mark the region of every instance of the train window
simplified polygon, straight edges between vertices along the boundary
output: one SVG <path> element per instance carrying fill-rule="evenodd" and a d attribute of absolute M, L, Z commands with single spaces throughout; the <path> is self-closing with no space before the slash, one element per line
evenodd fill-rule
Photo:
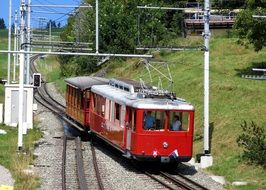
<path fill-rule="evenodd" d="M 158 130 L 162 131 L 164 129 L 165 117 L 165 112 L 159 111 L 145 111 L 143 117 L 143 128 L 146 130 Z"/>
<path fill-rule="evenodd" d="M 103 97 L 101 97 L 101 114 L 104 118 L 105 112 L 105 103 L 106 99 Z"/>
<path fill-rule="evenodd" d="M 92 104 L 93 102 L 93 107 L 92 107 L 94 112 L 96 112 L 96 94 L 93 94 L 93 100 Z"/>
<path fill-rule="evenodd" d="M 90 105 L 90 92 L 88 91 L 86 91 L 86 108 L 89 109 Z"/>
<path fill-rule="evenodd" d="M 110 121 L 114 121 L 114 102 L 112 101 L 110 101 Z"/>
<path fill-rule="evenodd" d="M 133 131 L 136 131 L 136 112 L 134 109 L 132 112 L 132 127 Z"/>
<path fill-rule="evenodd" d="M 120 105 L 116 103 L 115 104 L 115 118 L 116 120 L 120 120 Z"/>
<path fill-rule="evenodd" d="M 109 120 L 110 119 L 109 115 L 110 117 L 110 100 L 106 99 L 105 104 L 106 111 L 105 112 L 105 119 Z"/>
<path fill-rule="evenodd" d="M 189 117 L 189 113 L 187 112 L 169 112 L 168 123 L 168 129 L 172 131 L 187 131 L 188 129 Z"/>

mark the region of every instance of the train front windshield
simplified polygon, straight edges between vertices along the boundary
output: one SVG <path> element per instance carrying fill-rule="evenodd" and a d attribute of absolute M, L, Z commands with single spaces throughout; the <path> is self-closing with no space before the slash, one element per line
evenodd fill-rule
<path fill-rule="evenodd" d="M 175 132 L 176 131 L 186 131 L 188 130 L 189 120 L 189 112 L 168 111 L 155 111 L 149 110 L 144 112 L 143 117 L 143 129 L 146 130 L 151 130 L 164 131 L 165 129 L 171 131 Z"/>

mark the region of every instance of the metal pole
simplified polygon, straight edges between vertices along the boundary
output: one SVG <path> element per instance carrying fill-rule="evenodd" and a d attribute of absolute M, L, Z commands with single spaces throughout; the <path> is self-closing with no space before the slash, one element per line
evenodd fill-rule
<path fill-rule="evenodd" d="M 9 17 L 8 32 L 8 51 L 12 50 L 11 49 L 11 25 L 12 9 L 12 0 L 9 0 Z M 10 82 L 10 69 L 11 55 L 12 54 L 8 53 L 8 59 L 7 74 L 7 84 L 11 83 Z"/>
<path fill-rule="evenodd" d="M 27 14 L 28 12 L 27 19 L 27 43 L 29 43 L 30 45 L 31 39 L 31 35 L 30 37 L 31 29 L 31 9 L 30 4 L 31 6 L 31 0 L 28 0 L 28 7 Z M 30 82 L 30 54 L 27 54 L 27 60 L 26 64 L 27 62 L 26 69 L 27 67 L 26 80 L 26 84 L 29 84 Z M 30 46 L 28 46 L 27 49 L 27 51 L 30 51 Z"/>
<path fill-rule="evenodd" d="M 20 72 L 19 89 L 19 114 L 18 112 L 19 117 L 18 134 L 18 149 L 20 150 L 22 149 L 23 141 L 23 112 L 24 90 L 24 65 L 25 57 L 24 50 L 21 50 L 21 53 L 19 54 L 20 64 Z"/>
<path fill-rule="evenodd" d="M 44 4 L 39 5 L 35 4 L 36 5 L 31 5 L 31 7 L 42 7 L 57 8 L 92 8 L 92 6 L 90 5 L 79 5 L 81 6 L 77 5 L 42 5 Z"/>
<path fill-rule="evenodd" d="M 99 11 L 98 8 L 99 10 L 99 5 L 98 0 L 96 0 L 96 53 L 99 53 L 99 16 L 98 13 L 99 15 Z"/>
<path fill-rule="evenodd" d="M 51 19 L 49 22 L 49 43 L 51 47 Z M 49 51 L 51 52 L 51 48 Z"/>
<path fill-rule="evenodd" d="M 205 0 L 204 9 L 204 31 L 203 35 L 204 39 L 204 47 L 205 45 L 204 52 L 204 154 L 208 154 L 210 153 L 209 148 L 209 44 L 210 32 L 209 27 L 210 11 L 209 0 Z"/>
<path fill-rule="evenodd" d="M 16 9 L 15 13 L 15 17 L 14 30 L 14 51 L 17 51 L 17 42 L 18 44 L 17 39 L 18 33 L 17 29 L 18 13 Z M 16 81 L 16 74 L 17 58 L 17 54 L 13 54 L 14 58 L 13 73 L 13 81 Z"/>
<path fill-rule="evenodd" d="M 25 0 L 21 0 L 21 29 L 20 31 L 21 47 L 23 43 L 24 45 L 26 41 L 25 38 L 26 33 L 25 31 L 26 27 L 25 26 L 25 19 L 26 15 L 25 6 L 26 8 L 25 4 Z M 27 72 L 27 70 L 24 65 L 24 75 L 26 76 Z M 24 49 L 24 51 L 26 46 L 24 46 L 20 48 L 23 49 Z M 25 77 L 23 77 L 24 80 L 27 78 Z"/>
<path fill-rule="evenodd" d="M 24 54 L 35 54 L 52 55 L 68 55 L 85 56 L 90 56 L 107 57 L 123 57 L 140 58 L 151 58 L 154 56 L 147 54 L 142 54 L 144 55 L 138 54 L 121 54 L 103 53 L 85 53 L 67 52 L 48 52 L 38 51 L 34 51 L 26 52 L 25 50 Z M 0 50 L 0 53 L 22 53 L 19 51 L 10 51 L 10 52 L 6 50 Z"/>

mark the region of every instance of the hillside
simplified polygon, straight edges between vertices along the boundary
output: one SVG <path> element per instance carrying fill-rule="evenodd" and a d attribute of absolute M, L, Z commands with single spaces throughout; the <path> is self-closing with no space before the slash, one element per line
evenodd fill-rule
<path fill-rule="evenodd" d="M 249 122 L 254 121 L 257 125 L 263 126 L 266 131 L 266 123 L 264 115 L 266 114 L 266 101 L 265 97 L 266 91 L 266 81 L 261 81 L 249 80 L 241 78 L 240 74 L 248 69 L 252 66 L 260 65 L 266 61 L 266 51 L 264 48 L 261 52 L 257 53 L 250 47 L 244 47 L 237 44 L 235 38 L 227 38 L 223 36 L 212 37 L 210 45 L 210 101 L 211 153 L 214 158 L 214 166 L 208 169 L 216 174 L 225 176 L 229 183 L 238 180 L 243 180 L 251 183 L 243 189 L 263 189 L 266 185 L 266 178 L 265 180 L 266 171 L 259 167 L 248 165 L 240 160 L 241 149 L 237 146 L 236 139 L 241 131 L 240 125 L 245 121 Z M 174 89 L 178 97 L 184 98 L 195 106 L 196 111 L 195 126 L 195 138 L 194 155 L 202 153 L 203 149 L 203 70 L 204 58 L 203 52 L 188 51 L 186 52 L 162 52 L 156 56 L 157 59 L 166 60 L 169 64 L 170 69 L 174 80 Z M 138 64 L 139 60 L 131 60 L 126 62 L 118 61 L 106 65 L 106 69 L 109 77 L 117 76 L 122 77 L 128 77 L 138 79 L 140 77 L 148 79 L 148 75 L 141 75 L 147 71 L 143 65 Z M 153 64 L 162 71 L 163 67 L 157 64 Z M 230 186 L 227 188 L 234 188 Z"/>

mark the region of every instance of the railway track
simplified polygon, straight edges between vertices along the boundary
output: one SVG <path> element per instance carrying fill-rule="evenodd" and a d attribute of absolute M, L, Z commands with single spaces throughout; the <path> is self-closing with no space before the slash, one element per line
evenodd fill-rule
<path fill-rule="evenodd" d="M 195 190 L 207 190 L 209 189 L 196 182 L 180 174 L 174 174 L 174 175 L 164 172 L 160 171 L 159 174 L 154 174 L 150 172 L 146 171 L 144 171 L 142 172 L 153 180 L 162 185 L 164 189 L 176 190 L 176 189 Z"/>
<path fill-rule="evenodd" d="M 62 164 L 62 168 L 61 172 L 62 180 L 62 190 L 73 189 L 88 190 L 87 182 L 86 180 L 84 168 L 83 158 L 81 145 L 81 141 L 79 137 L 75 138 L 75 139 L 64 136 L 63 139 L 63 143 Z"/>
<path fill-rule="evenodd" d="M 76 138 L 68 137 L 64 135 L 63 138 L 62 167 L 61 165 L 62 190 L 73 189 L 88 190 L 88 184 L 86 180 L 89 176 L 94 176 L 88 169 L 85 174 L 84 168 L 89 168 L 83 165 L 88 165 L 89 159 L 86 161 L 83 160 L 82 148 L 82 143 L 79 137 Z M 34 97 L 36 101 L 48 109 L 60 118 L 66 122 L 70 125 L 75 126 L 76 128 L 80 128 L 76 124 L 67 118 L 64 113 L 65 106 L 60 103 L 56 100 L 50 95 L 46 85 L 45 81 L 42 81 L 42 86 L 36 89 L 36 92 Z M 92 154 L 91 159 L 93 164 L 88 166 L 92 169 L 92 165 L 94 166 L 95 176 L 95 181 L 97 181 L 97 187 L 101 190 L 105 189 L 104 188 L 100 175 L 97 163 L 96 154 L 93 146 L 92 145 L 86 149 L 90 149 Z M 34 65 L 34 61 L 39 57 L 34 55 L 31 60 L 31 74 L 38 72 Z M 84 131 L 81 128 L 80 131 Z M 86 142 L 87 146 L 89 144 Z"/>

